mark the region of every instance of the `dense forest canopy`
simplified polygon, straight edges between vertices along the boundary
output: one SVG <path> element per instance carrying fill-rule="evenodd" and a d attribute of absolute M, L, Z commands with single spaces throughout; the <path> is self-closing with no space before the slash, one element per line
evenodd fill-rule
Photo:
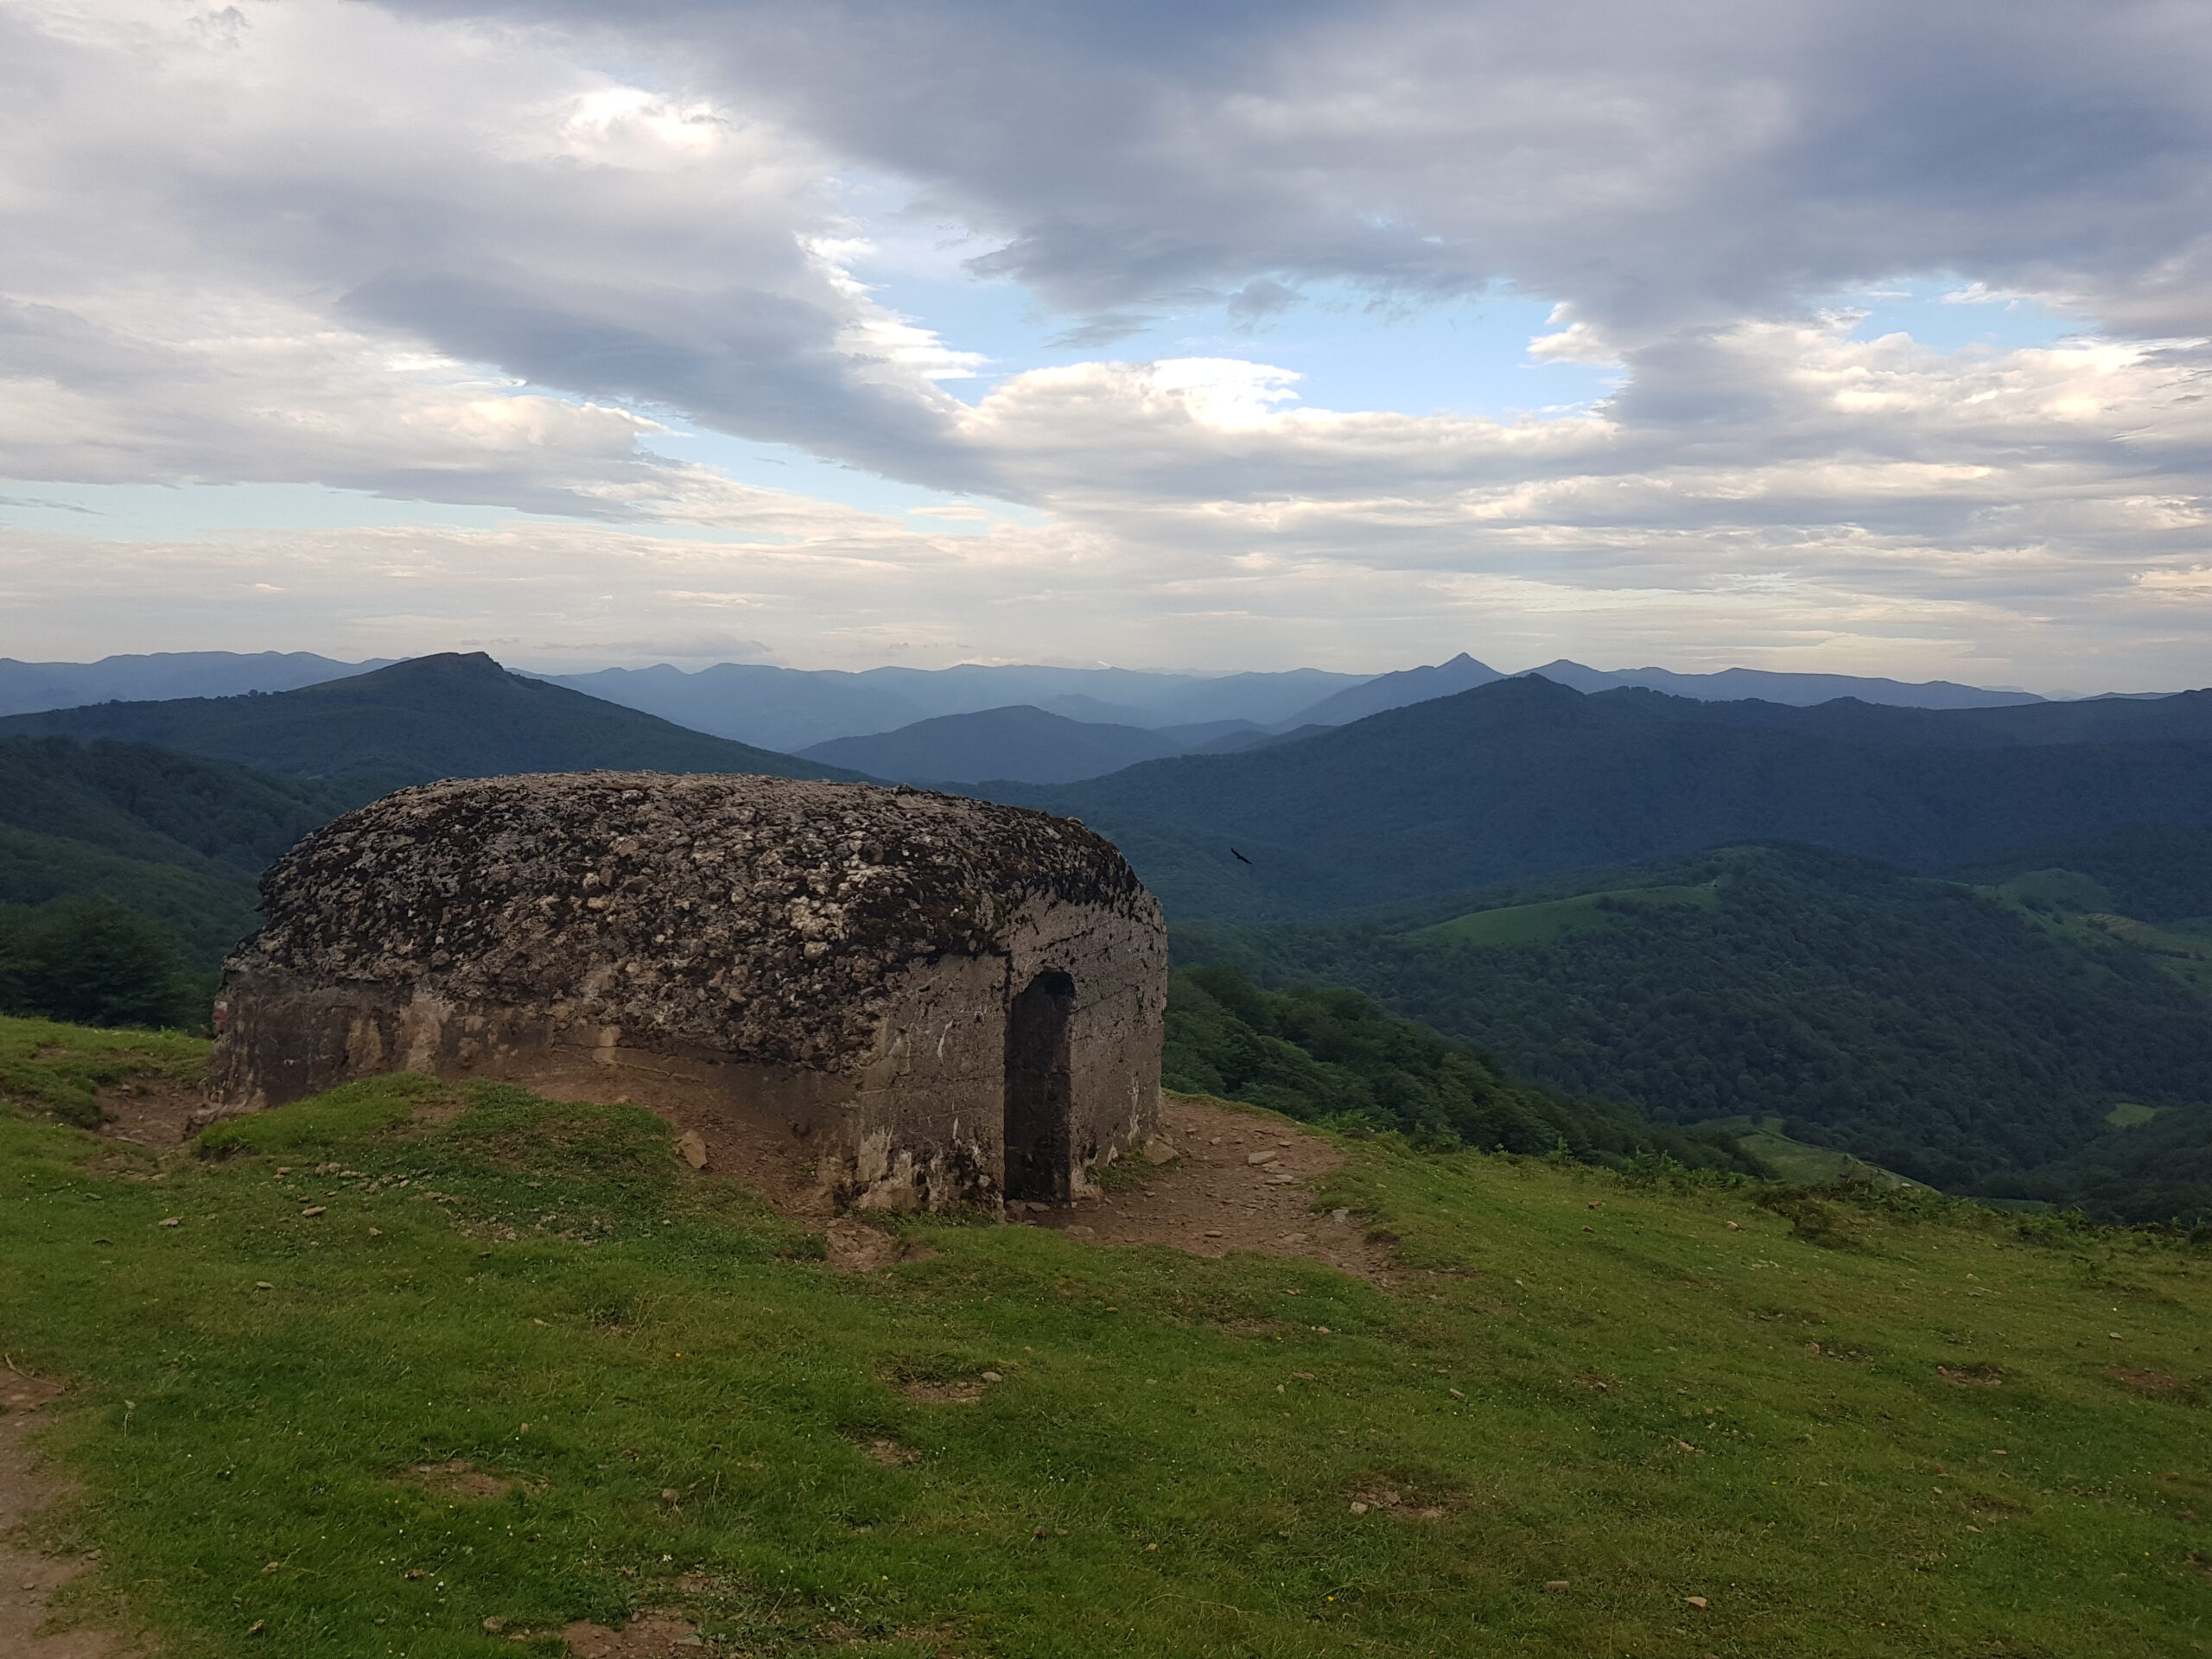
<path fill-rule="evenodd" d="M 1259 988 L 1233 965 L 1179 969 L 1172 977 L 1163 1063 L 1166 1086 L 1259 1104 L 1297 1119 L 1401 1131 L 1432 1144 L 1538 1154 L 1560 1148 L 1579 1160 L 1617 1163 L 1640 1152 L 1667 1155 L 1686 1165 L 1754 1170 L 1726 1135 L 1647 1123 L 1634 1109 L 1510 1077 L 1485 1053 L 1386 1010 L 1357 990 L 1299 986 L 1279 991 Z"/>
<path fill-rule="evenodd" d="M 1549 936 L 1503 943 L 1462 942 L 1432 909 L 1346 924 L 1263 930 L 1185 928 L 1177 936 L 1181 957 L 1240 962 L 1269 982 L 1348 984 L 1558 1089 L 1626 1101 L 1667 1123 L 1779 1114 L 1794 1137 L 1834 1147 L 1950 1190 L 1979 1190 L 2072 1157 L 2103 1135 L 2117 1104 L 2182 1109 L 2212 1098 L 2212 1003 L 2157 955 L 2093 929 L 2058 927 L 2004 895 L 1804 848 L 1751 848 L 1585 877 L 1602 925 L 1561 925 Z M 1637 889 L 1686 889 L 1712 882 L 1712 904 L 1641 902 Z M 1527 907 L 1526 887 L 1497 897 Z"/>

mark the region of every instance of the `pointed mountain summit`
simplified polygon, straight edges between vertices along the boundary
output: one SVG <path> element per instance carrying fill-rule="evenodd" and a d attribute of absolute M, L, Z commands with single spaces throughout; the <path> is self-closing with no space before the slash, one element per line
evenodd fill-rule
<path fill-rule="evenodd" d="M 485 652 L 435 654 L 294 690 L 226 697 L 105 703 L 0 719 L 0 734 L 109 739 L 150 744 L 278 773 L 320 777 L 348 800 L 364 801 L 405 785 L 447 778 L 605 768 L 690 772 L 750 772 L 796 778 L 849 778 L 849 772 L 696 732 L 563 687 L 511 674 Z"/>

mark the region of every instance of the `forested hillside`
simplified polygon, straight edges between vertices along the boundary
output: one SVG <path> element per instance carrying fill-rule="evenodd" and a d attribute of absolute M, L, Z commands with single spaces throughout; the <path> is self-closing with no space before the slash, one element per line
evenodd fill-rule
<path fill-rule="evenodd" d="M 2175 1109 L 2212 1100 L 2212 1007 L 2173 961 L 2095 928 L 2061 925 L 2003 893 L 1921 877 L 1815 849 L 1768 847 L 1732 850 L 1402 909 L 1348 924 L 1271 929 L 1185 928 L 1177 937 L 1183 958 L 1236 960 L 1274 982 L 1354 985 L 1396 1011 L 1496 1054 L 1504 1065 L 1576 1093 L 1625 1100 L 1669 1123 L 1780 1114 L 1795 1137 L 1834 1147 L 1950 1190 L 2022 1191 L 1999 1179 L 2073 1157 L 2108 1131 L 2107 1115 L 2123 1103 Z"/>
<path fill-rule="evenodd" d="M 1685 854 L 1749 840 L 1801 841 L 1932 873 L 2135 823 L 2212 822 L 2212 693 L 2151 701 L 1936 711 L 1832 704 L 1808 709 L 1755 703 L 1714 704 L 1630 690 L 1586 696 L 1536 678 L 1518 678 L 1384 714 L 1312 738 L 1248 753 L 1162 760 L 1061 789 L 1000 790 L 1000 797 L 1081 817 L 1121 843 L 1177 920 L 1287 920 L 1554 872 Z"/>
<path fill-rule="evenodd" d="M 1538 1154 L 1560 1147 L 1577 1160 L 1617 1164 L 1639 1153 L 1663 1154 L 1690 1166 L 1757 1170 L 1726 1135 L 1648 1123 L 1633 1109 L 1510 1077 L 1486 1054 L 1384 1009 L 1358 991 L 1300 986 L 1283 992 L 1259 988 L 1232 964 L 1179 969 L 1172 977 L 1163 1061 L 1163 1079 L 1168 1088 L 1244 1101 L 1303 1121 L 1400 1131 L 1432 1145 Z"/>
<path fill-rule="evenodd" d="M 146 916 L 173 932 L 193 958 L 207 965 L 251 928 L 257 873 L 305 832 L 343 810 L 340 799 L 315 781 L 260 775 L 238 766 L 140 744 L 56 739 L 0 738 L 0 904 L 28 907 L 71 897 L 105 897 Z"/>

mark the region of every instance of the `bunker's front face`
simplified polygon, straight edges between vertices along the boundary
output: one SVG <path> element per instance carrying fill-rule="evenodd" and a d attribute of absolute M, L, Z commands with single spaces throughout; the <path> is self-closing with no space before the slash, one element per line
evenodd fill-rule
<path fill-rule="evenodd" d="M 505 1079 L 585 1098 L 623 1098 L 800 1138 L 816 1180 L 840 1202 L 895 1207 L 1064 1197 L 1155 1126 L 1166 952 L 1159 906 L 1112 845 L 1071 820 L 928 792 L 760 777 L 591 772 L 451 781 L 403 791 L 341 818 L 304 842 L 264 878 L 264 929 L 228 963 L 219 1016 L 218 1090 L 238 1110 L 289 1103 L 353 1076 L 402 1070 Z"/>

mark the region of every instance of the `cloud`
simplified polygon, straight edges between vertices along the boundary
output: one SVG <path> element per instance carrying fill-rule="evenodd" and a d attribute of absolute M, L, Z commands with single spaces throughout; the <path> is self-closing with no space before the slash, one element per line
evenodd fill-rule
<path fill-rule="evenodd" d="M 2210 22 L 2183 7 L 2023 0 L 1999 29 L 1961 0 L 1560 6 L 944 0 L 926 8 L 845 0 L 796 9 L 741 0 L 256 0 L 204 11 L 161 0 L 9 0 L 0 19 L 0 476 L 73 483 L 300 482 L 601 521 L 488 531 L 349 531 L 185 542 L 16 536 L 0 556 L 0 596 L 99 654 L 130 627 L 147 640 L 295 644 L 377 655 L 495 637 L 559 663 L 684 640 L 817 663 L 1039 654 L 1136 663 L 1382 666 L 1416 653 L 1785 663 L 1971 678 L 2178 679 L 2201 652 L 2212 322 Z M 1107 353 L 1196 294 L 1255 327 L 1327 283 L 1401 306 L 1510 286 L 1559 304 L 1533 359 L 1610 366 L 1618 390 L 1558 418 L 1502 420 L 1321 407 L 1292 368 L 1192 347 L 1156 361 Z M 896 178 L 963 232 L 976 269 L 1019 280 L 1096 359 L 1017 373 L 956 399 L 987 367 L 855 278 L 869 232 L 845 207 L 856 175 Z M 1941 353 L 1815 308 L 1852 284 L 1936 272 L 1961 304 L 2031 296 L 2082 316 L 2083 338 L 2045 347 Z M 990 503 L 897 517 L 759 488 L 655 452 L 667 416 Z"/>
<path fill-rule="evenodd" d="M 1692 666 L 1754 665 L 2143 690 L 2202 678 L 2206 538 L 2212 529 L 2212 404 L 2192 353 L 2104 341 L 1943 354 L 1897 336 L 1860 340 L 1840 317 L 1816 324 L 1754 324 L 1625 353 L 1632 391 L 1585 416 L 1508 422 L 1304 408 L 1283 372 L 1230 359 L 1082 365 L 1015 376 L 980 401 L 958 433 L 1046 509 L 1035 522 L 1001 516 L 938 528 L 935 514 L 872 514 L 702 475 L 655 510 L 722 529 L 724 540 L 546 524 L 502 531 L 373 531 L 157 546 L 55 537 L 0 540 L 0 601 L 52 634 L 98 608 L 102 640 L 129 626 L 175 645 L 251 620 L 267 634 L 364 656 L 428 648 L 452 636 L 513 635 L 523 661 L 566 664 L 626 653 L 639 641 L 721 638 L 720 620 L 741 615 L 747 641 L 804 666 L 1020 656 L 1159 665 L 1379 667 L 1469 647 L 1508 667 L 1569 656 Z"/>
<path fill-rule="evenodd" d="M 803 8 L 732 0 L 385 0 L 415 14 L 492 16 L 619 36 L 686 80 L 763 110 L 835 151 L 915 182 L 1001 244 L 982 263 L 1082 315 L 1122 315 L 1189 288 L 1338 278 L 1408 295 L 1469 293 L 1502 277 L 1573 305 L 1575 315 L 1641 335 L 1785 310 L 1815 295 L 1897 274 L 1951 270 L 1996 287 L 2077 296 L 2115 325 L 2159 335 L 2207 332 L 2212 195 L 2212 16 L 2158 0 L 2021 0 L 1996 25 L 1976 0 L 1717 0 L 1691 7 L 1600 0 L 1551 7 L 1322 0 L 1191 6 L 1062 0 L 829 0 Z"/>
<path fill-rule="evenodd" d="M 156 0 L 121 0 L 91 12 L 52 0 L 21 0 L 0 12 L 0 96 L 11 113 L 0 150 L 11 184 L 0 218 L 0 473 L 54 480 L 312 480 L 428 499 L 493 501 L 543 511 L 603 512 L 607 494 L 666 475 L 638 445 L 654 408 L 677 407 L 728 430 L 911 471 L 933 453 L 953 402 L 931 384 L 959 364 L 924 331 L 879 308 L 826 251 L 849 226 L 834 200 L 831 160 L 810 141 L 703 98 L 648 92 L 586 65 L 571 43 L 503 26 L 409 20 L 338 0 L 286 0 L 195 15 Z"/>

